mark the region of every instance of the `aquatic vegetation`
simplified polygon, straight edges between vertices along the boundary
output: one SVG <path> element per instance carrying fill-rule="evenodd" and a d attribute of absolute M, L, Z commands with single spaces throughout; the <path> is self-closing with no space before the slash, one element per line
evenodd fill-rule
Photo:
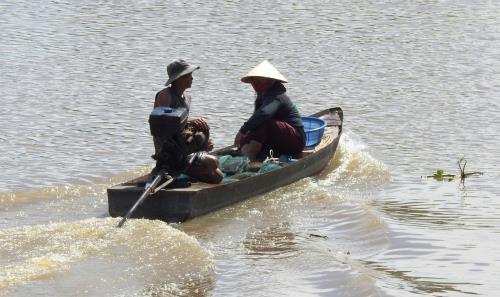
<path fill-rule="evenodd" d="M 440 181 L 445 180 L 451 181 L 452 180 L 457 176 L 453 174 L 451 174 L 445 173 L 443 169 L 437 169 L 435 173 L 431 176 L 426 176 L 429 177 L 430 177 Z"/>
<path fill-rule="evenodd" d="M 446 180 L 450 181 L 454 179 L 458 176 L 460 177 L 461 182 L 464 182 L 466 177 L 472 176 L 475 175 L 482 175 L 485 173 L 481 172 L 470 172 L 466 173 L 465 168 L 467 164 L 467 160 L 465 158 L 462 154 L 459 158 L 458 163 L 457 161 L 460 171 L 460 175 L 451 174 L 445 173 L 443 169 L 437 169 L 435 173 L 430 176 L 426 176 L 429 178 L 433 178 L 440 181 L 445 180 Z"/>

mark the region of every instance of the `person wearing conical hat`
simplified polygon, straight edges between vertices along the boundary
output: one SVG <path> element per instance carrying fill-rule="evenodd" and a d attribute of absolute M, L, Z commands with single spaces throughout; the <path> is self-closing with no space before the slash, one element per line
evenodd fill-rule
<path fill-rule="evenodd" d="M 200 118 L 195 119 L 189 119 L 185 129 L 180 132 L 185 143 L 181 146 L 176 146 L 186 148 L 183 152 L 191 162 L 185 165 L 184 173 L 201 181 L 209 183 L 218 183 L 223 179 L 223 174 L 219 167 L 218 159 L 206 152 L 213 149 L 213 144 L 209 137 L 209 127 L 206 121 Z M 185 108 L 189 111 L 192 97 L 184 92 L 189 88 L 191 88 L 193 79 L 192 73 L 201 67 L 192 65 L 181 59 L 176 59 L 167 66 L 168 79 L 165 84 L 167 87 L 157 93 L 155 97 L 154 108 L 160 107 Z M 155 157 L 157 160 L 163 145 L 169 140 L 154 138 L 155 150 Z"/>
<path fill-rule="evenodd" d="M 296 106 L 286 94 L 286 90 L 283 84 L 287 82 L 286 78 L 268 61 L 264 61 L 247 73 L 240 81 L 251 84 L 256 94 L 256 98 L 254 104 L 254 111 L 250 118 L 243 124 L 236 135 L 234 143 L 249 160 L 253 162 L 259 158 L 267 155 L 272 148 L 274 155 L 286 154 L 298 157 L 304 148 L 306 139 L 300 114 Z"/>

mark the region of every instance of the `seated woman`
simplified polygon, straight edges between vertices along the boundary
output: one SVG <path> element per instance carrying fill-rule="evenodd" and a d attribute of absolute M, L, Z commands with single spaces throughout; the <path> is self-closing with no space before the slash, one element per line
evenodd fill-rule
<path fill-rule="evenodd" d="M 235 138 L 235 145 L 239 147 L 244 155 L 248 157 L 251 162 L 255 161 L 260 157 L 267 156 L 271 148 L 275 155 L 286 154 L 294 156 L 298 156 L 304 148 L 305 144 L 305 135 L 301 117 L 295 105 L 286 94 L 286 90 L 283 84 L 287 82 L 284 76 L 280 74 L 276 68 L 267 61 L 263 61 L 242 78 L 242 82 L 251 84 L 256 93 L 256 97 L 254 105 L 254 111 L 252 115 L 243 125 L 240 129 Z"/>

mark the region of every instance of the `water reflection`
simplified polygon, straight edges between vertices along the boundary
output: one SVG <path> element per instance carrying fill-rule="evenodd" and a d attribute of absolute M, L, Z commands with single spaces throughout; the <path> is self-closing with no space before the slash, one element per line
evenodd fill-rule
<path fill-rule="evenodd" d="M 411 271 L 401 271 L 392 269 L 378 262 L 366 260 L 361 260 L 362 265 L 373 272 L 373 277 L 379 279 L 383 279 L 385 283 L 384 287 L 402 287 L 409 292 L 417 294 L 435 295 L 439 295 L 447 293 L 458 293 L 472 295 L 478 295 L 477 293 L 469 291 L 461 290 L 459 286 L 477 286 L 481 284 L 469 283 L 454 283 L 446 281 L 445 277 L 441 278 L 419 277 L 411 275 Z"/>
<path fill-rule="evenodd" d="M 437 229 L 449 230 L 460 229 L 490 229 L 497 230 L 498 226 L 491 224 L 500 219 L 485 216 L 485 212 L 476 206 L 472 206 L 464 209 L 455 207 L 449 207 L 443 206 L 436 202 L 417 201 L 385 200 L 378 200 L 371 203 L 374 207 L 379 209 L 388 216 L 405 224 L 417 226 L 431 227 Z"/>
<path fill-rule="evenodd" d="M 287 222 L 277 224 L 260 229 L 249 230 L 242 242 L 247 252 L 247 255 L 251 258 L 257 259 L 262 257 L 269 258 L 278 258 L 291 257 L 295 255 L 299 252 L 297 241 L 289 223 Z"/>

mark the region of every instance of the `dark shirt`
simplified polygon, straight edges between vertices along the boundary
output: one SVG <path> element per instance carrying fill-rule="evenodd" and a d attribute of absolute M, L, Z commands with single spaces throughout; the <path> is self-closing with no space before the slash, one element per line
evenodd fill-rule
<path fill-rule="evenodd" d="M 297 129 L 302 137 L 303 135 L 303 124 L 297 108 L 295 105 L 286 94 L 286 89 L 282 83 L 275 83 L 274 85 L 267 93 L 258 95 L 255 101 L 255 107 L 254 112 L 250 118 L 246 121 L 240 129 L 241 133 L 245 133 L 256 128 L 265 121 L 272 119 L 286 122 Z"/>

